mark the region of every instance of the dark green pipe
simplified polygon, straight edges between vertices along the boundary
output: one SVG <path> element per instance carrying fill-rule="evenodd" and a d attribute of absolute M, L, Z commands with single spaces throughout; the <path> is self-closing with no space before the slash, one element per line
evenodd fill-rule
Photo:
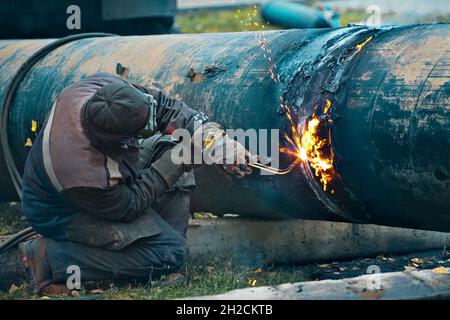
<path fill-rule="evenodd" d="M 58 48 L 39 61 L 27 74 L 18 88 L 8 119 L 8 139 L 16 168 L 21 172 L 28 150 L 24 145 L 27 138 L 32 136 L 31 119 L 43 123 L 54 100 L 62 89 L 82 77 L 101 71 L 115 72 L 117 62 L 131 69 L 129 80 L 163 89 L 166 93 L 182 99 L 194 108 L 204 111 L 214 120 L 222 123 L 226 128 L 287 129 L 289 124 L 280 107 L 280 95 L 289 104 L 299 119 L 307 118 L 327 99 L 332 100 L 331 114 L 333 119 L 331 138 L 337 176 L 334 182 L 335 193 L 324 192 L 306 165 L 285 176 L 261 176 L 257 174 L 242 180 L 227 179 L 220 171 L 205 167 L 197 172 L 198 187 L 192 198 L 193 209 L 220 213 L 233 213 L 276 218 L 301 218 L 350 221 L 437 230 L 450 231 L 450 179 L 449 66 L 449 25 L 435 24 L 378 30 L 357 27 L 329 30 L 294 30 L 277 32 L 94 38 L 75 41 Z M 50 40 L 0 41 L 0 92 L 1 96 L 20 65 L 41 46 L 48 44 Z M 1 199 L 14 200 L 14 190 L 4 163 L 0 162 Z M 268 71 L 271 65 L 258 44 L 257 36 L 266 43 L 277 66 L 275 72 L 280 74 L 280 81 L 275 84 Z M 286 166 L 293 160 L 283 155 L 280 166 Z M 356 47 L 372 36 L 371 40 L 357 53 Z M 187 77 L 191 68 L 200 77 Z"/>
<path fill-rule="evenodd" d="M 330 23 L 322 12 L 318 9 L 310 7 L 297 3 L 289 1 L 271 1 L 261 6 L 261 14 L 263 19 L 271 24 L 291 29 L 296 28 L 300 29 L 317 28 L 327 28 L 332 27 Z"/>

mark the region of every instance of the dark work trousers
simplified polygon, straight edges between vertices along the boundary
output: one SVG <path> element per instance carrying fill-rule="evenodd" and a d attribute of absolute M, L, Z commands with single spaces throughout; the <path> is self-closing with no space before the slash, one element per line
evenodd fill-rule
<path fill-rule="evenodd" d="M 193 174 L 191 171 L 190 178 L 185 176 L 181 179 L 181 184 L 167 191 L 155 200 L 152 209 L 157 212 L 155 221 L 163 232 L 150 237 L 139 239 L 122 249 L 114 251 L 80 244 L 70 241 L 58 241 L 51 239 L 46 239 L 46 245 L 47 255 L 53 275 L 53 283 L 65 283 L 70 274 L 68 274 L 68 267 L 74 266 L 80 269 L 81 282 L 116 279 L 121 280 L 134 280 L 147 281 L 175 271 L 181 267 L 187 255 L 186 232 L 190 215 L 189 208 L 189 188 L 184 188 L 186 181 L 193 182 Z M 144 142 L 141 159 L 142 167 L 146 167 L 159 157 L 154 157 L 155 145 L 161 138 L 156 136 Z M 167 188 L 164 186 L 155 186 L 155 188 Z"/>

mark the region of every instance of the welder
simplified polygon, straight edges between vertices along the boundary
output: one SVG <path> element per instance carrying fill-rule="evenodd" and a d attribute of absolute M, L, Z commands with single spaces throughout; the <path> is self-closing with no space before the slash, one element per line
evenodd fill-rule
<path fill-rule="evenodd" d="M 184 129 L 197 138 L 190 141 L 190 152 L 210 150 L 212 145 L 228 151 L 213 153 L 217 162 L 218 154 L 229 159 L 219 165 L 227 172 L 242 177 L 252 172 L 246 161 L 250 154 L 241 144 L 226 135 L 220 125 L 208 120 L 207 116 L 188 107 L 184 102 L 168 97 L 159 90 L 130 83 L 118 76 L 102 73 L 82 79 L 63 90 L 55 101 L 48 119 L 38 135 L 28 156 L 23 174 L 22 210 L 29 223 L 39 235 L 0 255 L 0 289 L 7 290 L 11 285 L 28 279 L 31 285 L 42 294 L 67 294 L 72 289 L 67 286 L 68 277 L 73 275 L 72 269 L 78 272 L 80 281 L 115 280 L 147 281 L 175 272 L 184 262 L 187 255 L 186 232 L 190 215 L 189 204 L 189 192 L 196 186 L 193 168 L 203 164 L 174 161 L 172 150 L 181 142 L 173 136 L 176 129 Z M 230 161 L 230 149 L 234 160 L 247 159 L 243 161 Z"/>

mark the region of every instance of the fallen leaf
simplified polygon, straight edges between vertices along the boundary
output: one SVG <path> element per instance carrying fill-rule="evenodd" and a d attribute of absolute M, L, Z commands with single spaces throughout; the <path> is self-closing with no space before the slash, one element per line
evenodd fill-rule
<path fill-rule="evenodd" d="M 28 137 L 24 146 L 27 147 L 31 148 L 33 144 L 31 139 L 29 138 Z"/>
<path fill-rule="evenodd" d="M 327 268 L 331 265 L 327 264 L 318 264 L 318 267 L 323 268 Z"/>
<path fill-rule="evenodd" d="M 173 274 L 169 274 L 164 281 L 160 281 L 159 286 L 161 288 L 165 288 L 167 287 L 180 285 L 184 283 L 186 279 L 185 278 L 182 274 L 178 273 L 171 273 Z"/>
<path fill-rule="evenodd" d="M 37 132 L 38 125 L 37 121 L 33 120 L 32 119 L 32 123 L 31 130 L 33 132 Z"/>
<path fill-rule="evenodd" d="M 193 216 L 194 219 L 214 219 L 219 218 L 211 213 L 204 213 L 196 212 L 198 213 L 194 213 Z"/>
<path fill-rule="evenodd" d="M 411 272 L 412 271 L 416 271 L 417 269 L 413 266 L 404 266 L 404 270 L 407 271 Z"/>
<path fill-rule="evenodd" d="M 77 290 L 72 290 L 69 295 L 73 297 L 80 297 L 80 292 Z"/>
<path fill-rule="evenodd" d="M 418 264 L 423 264 L 424 262 L 424 260 L 419 258 L 415 258 L 411 259 L 412 262 Z"/>
<path fill-rule="evenodd" d="M 255 279 L 251 279 L 249 280 L 248 281 L 248 285 L 252 286 L 252 287 L 256 286 L 257 282 L 257 280 Z"/>
<path fill-rule="evenodd" d="M 445 274 L 450 275 L 450 270 L 448 268 L 442 267 L 438 267 L 433 269 L 432 268 L 432 272 L 438 274 Z"/>
<path fill-rule="evenodd" d="M 94 289 L 89 292 L 92 294 L 100 294 L 104 293 L 104 290 L 100 289 Z"/>
<path fill-rule="evenodd" d="M 9 290 L 10 295 L 11 294 L 17 291 L 18 289 L 19 291 L 19 287 L 18 287 L 14 284 L 12 284 Z"/>
<path fill-rule="evenodd" d="M 383 289 L 377 290 L 369 290 L 365 289 L 361 291 L 360 294 L 364 299 L 371 300 L 376 300 L 380 298 L 384 294 L 384 290 Z"/>

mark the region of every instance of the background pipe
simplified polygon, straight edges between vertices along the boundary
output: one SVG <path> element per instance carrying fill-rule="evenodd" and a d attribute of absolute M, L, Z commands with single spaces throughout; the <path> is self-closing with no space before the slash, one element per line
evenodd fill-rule
<path fill-rule="evenodd" d="M 261 14 L 263 19 L 271 24 L 281 26 L 287 28 L 296 28 L 300 29 L 317 28 L 327 28 L 331 27 L 331 23 L 327 19 L 323 13 L 318 9 L 306 6 L 301 4 L 288 1 L 272 1 L 262 5 L 261 10 Z"/>
<path fill-rule="evenodd" d="M 50 52 L 30 69 L 19 86 L 8 119 L 7 137 L 15 165 L 21 173 L 29 149 L 24 146 L 28 138 L 32 138 L 31 121 L 36 120 L 40 129 L 54 100 L 64 88 L 80 78 L 100 71 L 115 72 L 118 63 L 131 69 L 129 80 L 163 89 L 168 94 L 184 100 L 191 106 L 204 112 L 227 128 L 279 129 L 289 133 L 291 125 L 280 105 L 280 97 L 289 105 L 298 123 L 310 118 L 325 101 L 331 101 L 330 148 L 334 155 L 335 176 L 332 193 L 323 189 L 307 163 L 286 176 L 263 176 L 256 174 L 241 180 L 229 179 L 214 167 L 203 168 L 196 173 L 198 187 L 192 198 L 192 210 L 203 210 L 220 214 L 229 213 L 276 218 L 300 218 L 359 222 L 445 231 L 450 231 L 450 154 L 449 73 L 450 68 L 449 25 L 436 24 L 380 29 L 357 27 L 329 30 L 295 30 L 259 33 L 204 34 L 196 35 L 91 38 L 70 42 Z M 7 87 L 24 61 L 51 40 L 0 41 L 0 94 L 2 99 Z M 0 162 L 0 198 L 7 200 L 17 198 L 3 156 Z M 291 156 L 281 155 L 281 167 L 287 167 L 293 160 Z"/>

